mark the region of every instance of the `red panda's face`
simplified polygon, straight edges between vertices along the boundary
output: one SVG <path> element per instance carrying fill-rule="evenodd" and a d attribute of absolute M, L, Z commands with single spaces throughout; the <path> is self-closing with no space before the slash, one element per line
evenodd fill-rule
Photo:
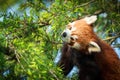
<path fill-rule="evenodd" d="M 67 28 L 63 31 L 62 36 L 62 40 L 67 43 L 68 43 L 69 46 L 73 48 L 78 49 L 78 50 L 86 48 L 90 42 L 90 40 L 94 37 L 94 33 L 91 24 L 92 26 L 92 22 L 93 24 L 97 19 L 97 17 L 95 16 L 90 16 L 92 17 L 87 17 L 73 22 L 68 24 L 66 27 Z"/>

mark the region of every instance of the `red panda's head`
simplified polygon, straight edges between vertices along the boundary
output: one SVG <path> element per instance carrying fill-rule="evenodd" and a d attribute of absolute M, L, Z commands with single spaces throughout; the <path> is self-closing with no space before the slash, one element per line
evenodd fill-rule
<path fill-rule="evenodd" d="M 78 20 L 68 24 L 66 27 L 67 28 L 63 31 L 62 36 L 63 41 L 65 42 L 71 47 L 79 50 L 86 49 L 90 52 L 88 53 L 95 52 L 100 52 L 101 50 L 98 44 L 95 42 L 97 38 L 93 30 L 92 25 L 97 19 L 97 16 L 93 16 L 89 17 L 86 17 L 82 19 Z"/>

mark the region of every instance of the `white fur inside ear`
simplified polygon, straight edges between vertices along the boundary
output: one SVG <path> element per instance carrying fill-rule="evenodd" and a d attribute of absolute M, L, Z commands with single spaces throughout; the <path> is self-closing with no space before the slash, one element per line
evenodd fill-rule
<path fill-rule="evenodd" d="M 91 24 L 95 23 L 96 19 L 97 21 L 97 16 L 96 15 L 92 15 L 94 16 L 86 17 L 83 19 L 85 20 L 87 24 Z"/>
<path fill-rule="evenodd" d="M 96 52 L 101 52 L 101 48 L 100 47 L 97 43 L 92 41 L 92 42 L 89 43 L 89 45 L 88 49 L 89 53 Z"/>

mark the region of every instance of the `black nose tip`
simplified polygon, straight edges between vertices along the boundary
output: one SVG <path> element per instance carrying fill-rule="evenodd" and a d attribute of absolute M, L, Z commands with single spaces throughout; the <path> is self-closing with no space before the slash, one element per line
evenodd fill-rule
<path fill-rule="evenodd" d="M 61 35 L 64 37 L 68 36 L 67 35 L 67 33 L 65 32 Z"/>

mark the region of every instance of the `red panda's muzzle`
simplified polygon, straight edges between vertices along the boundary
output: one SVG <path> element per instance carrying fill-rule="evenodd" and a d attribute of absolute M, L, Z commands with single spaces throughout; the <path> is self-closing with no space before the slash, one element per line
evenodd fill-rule
<path fill-rule="evenodd" d="M 69 38 L 66 32 L 64 32 L 63 31 L 62 36 L 63 41 L 67 43 L 68 45 L 73 46 L 74 44 L 74 42 L 69 39 L 70 37 Z M 71 39 L 73 39 L 72 36 Z"/>
<path fill-rule="evenodd" d="M 62 40 L 67 43 L 70 43 L 71 31 L 67 29 L 65 29 L 62 34 L 61 37 L 62 35 Z"/>
<path fill-rule="evenodd" d="M 68 45 L 74 48 L 78 49 L 80 46 L 81 45 L 77 43 L 78 36 L 76 35 L 72 35 L 72 31 L 74 30 L 70 29 L 66 28 L 68 29 L 65 29 L 61 35 L 62 37 L 63 42 L 67 43 Z M 74 29 L 74 28 L 73 27 L 73 29 Z"/>

